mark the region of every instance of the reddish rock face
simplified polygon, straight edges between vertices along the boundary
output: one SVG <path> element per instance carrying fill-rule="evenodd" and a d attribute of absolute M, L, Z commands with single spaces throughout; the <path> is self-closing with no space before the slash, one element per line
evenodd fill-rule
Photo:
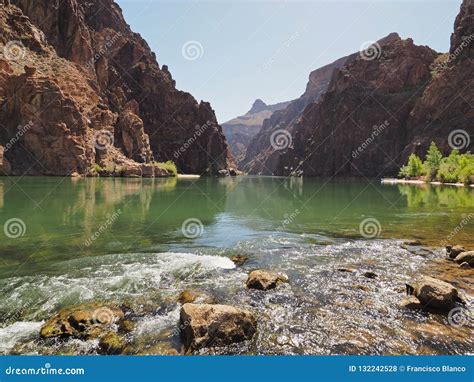
<path fill-rule="evenodd" d="M 429 48 L 414 45 L 410 39 L 403 40 L 397 35 L 392 35 L 380 42 L 380 57 L 369 61 L 358 55 L 341 70 L 335 71 L 330 87 L 321 101 L 313 107 L 305 110 L 301 122 L 295 130 L 295 141 L 294 150 L 290 150 L 285 153 L 278 164 L 277 172 L 287 174 L 301 170 L 303 175 L 316 176 L 329 176 L 336 175 L 360 177 L 377 177 L 385 174 L 398 172 L 400 156 L 406 141 L 406 122 L 418 96 L 430 78 L 430 66 L 437 54 Z"/>
<path fill-rule="evenodd" d="M 285 108 L 277 111 L 264 121 L 261 130 L 253 139 L 248 146 L 245 158 L 241 161 L 240 166 L 247 172 L 254 174 L 272 175 L 276 169 L 282 152 L 274 149 L 271 145 L 271 138 L 273 133 L 280 129 L 284 129 L 292 133 L 307 106 L 317 103 L 328 88 L 334 69 L 342 67 L 349 57 L 344 57 L 332 63 L 316 70 L 310 74 L 308 83 L 304 94 L 298 99 L 292 102 Z"/>
<path fill-rule="evenodd" d="M 373 177 L 395 175 L 412 151 L 423 156 L 432 140 L 447 153 L 451 149 L 448 137 L 455 130 L 463 130 L 465 136 L 471 136 L 470 144 L 464 146 L 462 151 L 474 151 L 474 127 L 471 123 L 474 119 L 473 63 L 474 51 L 474 6 L 472 0 L 464 0 L 455 23 L 455 29 L 451 39 L 450 55 L 441 55 L 424 46 L 416 46 L 411 39 L 403 40 L 394 33 L 377 42 L 380 47 L 374 55 L 365 56 L 357 54 L 348 57 L 339 65 L 327 66 L 325 72 L 313 71 L 305 94 L 312 88 L 320 91 L 313 99 L 302 97 L 264 122 L 262 130 L 250 144 L 244 162 L 244 169 L 251 173 L 283 175 Z M 283 150 L 276 150 L 270 146 L 270 135 L 278 129 L 285 129 L 291 136 L 291 145 Z M 329 78 L 331 83 L 323 86 Z"/>
<path fill-rule="evenodd" d="M 0 59 L 0 123 L 3 128 L 0 134 L 0 144 L 4 145 L 16 136 L 18 128 L 32 121 L 32 125 L 4 155 L 11 165 L 11 174 L 54 175 L 87 174 L 96 164 L 114 174 L 120 173 L 149 174 L 152 161 L 174 160 L 181 172 L 200 173 L 214 173 L 229 167 L 230 157 L 225 139 L 209 104 L 204 102 L 198 103 L 190 94 L 176 90 L 174 81 L 166 67 L 160 68 L 148 45 L 139 35 L 132 32 L 124 20 L 120 8 L 111 0 L 86 1 L 82 0 L 65 0 L 57 3 L 46 0 L 13 0 L 11 5 L 0 9 L 1 34 L 0 43 L 2 47 L 13 41 L 19 41 L 21 53 L 17 57 Z M 109 140 L 104 147 L 95 141 L 98 136 Z M 192 143 L 185 150 L 181 148 L 191 139 Z"/>
<path fill-rule="evenodd" d="M 405 148 L 403 156 L 405 160 L 411 152 L 415 152 L 420 155 L 425 153 L 431 141 L 435 141 L 440 148 L 446 153 L 451 150 L 448 137 L 457 130 L 461 130 L 465 132 L 464 136 L 469 135 L 471 140 L 457 142 L 464 151 L 474 151 L 474 26 L 474 2 L 470 0 L 464 0 L 459 14 L 456 19 L 453 33 L 451 37 L 451 46 L 449 55 L 441 55 L 437 61 L 436 70 L 432 79 L 413 109 L 408 122 L 408 143 Z M 465 145 L 466 141 L 471 143 Z"/>

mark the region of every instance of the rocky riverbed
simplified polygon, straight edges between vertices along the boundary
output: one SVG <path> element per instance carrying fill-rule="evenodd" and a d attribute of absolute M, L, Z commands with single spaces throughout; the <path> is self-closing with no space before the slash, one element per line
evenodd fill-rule
<path fill-rule="evenodd" d="M 50 298 L 24 306 L 5 322 L 0 330 L 1 352 L 12 354 L 381 354 L 466 354 L 472 350 L 473 253 L 459 247 L 450 247 L 447 256 L 444 249 L 424 247 L 418 242 L 405 242 L 390 240 L 341 240 L 333 244 L 314 247 L 312 252 L 294 253 L 291 248 L 270 250 L 257 256 L 245 252 L 207 255 L 171 253 L 137 256 L 134 261 L 117 265 L 120 255 L 113 256 L 85 279 L 78 276 L 91 271 L 87 266 L 68 275 L 31 280 L 29 285 L 19 286 L 13 278 L 7 286 L 1 285 L 9 301 L 15 297 L 20 301 L 26 287 L 38 295 L 49 289 Z M 66 284 L 71 294 L 63 293 Z"/>

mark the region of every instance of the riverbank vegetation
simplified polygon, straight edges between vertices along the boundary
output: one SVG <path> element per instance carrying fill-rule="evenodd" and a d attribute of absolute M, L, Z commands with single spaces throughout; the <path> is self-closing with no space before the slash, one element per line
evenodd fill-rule
<path fill-rule="evenodd" d="M 470 153 L 460 154 L 459 150 L 455 149 L 445 158 L 434 142 L 432 142 L 425 157 L 424 162 L 417 154 L 411 154 L 406 165 L 401 168 L 399 174 L 399 178 L 410 179 L 417 179 L 429 182 L 434 181 L 445 183 L 455 183 L 474 184 L 474 155 Z"/>
<path fill-rule="evenodd" d="M 173 176 L 177 176 L 178 174 L 177 168 L 174 162 L 170 160 L 166 162 L 155 162 L 155 165 L 162 169 L 167 171 Z"/>

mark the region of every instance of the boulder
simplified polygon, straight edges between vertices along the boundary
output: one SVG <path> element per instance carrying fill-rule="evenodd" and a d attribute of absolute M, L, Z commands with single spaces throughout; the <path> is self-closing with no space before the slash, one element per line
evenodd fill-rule
<path fill-rule="evenodd" d="M 101 354 L 116 355 L 122 353 L 126 345 L 126 341 L 120 336 L 116 332 L 110 331 L 100 338 L 99 345 L 99 351 Z"/>
<path fill-rule="evenodd" d="M 247 262 L 248 261 L 248 257 L 244 255 L 236 255 L 231 257 L 231 261 L 233 261 L 235 265 L 240 266 L 241 266 Z"/>
<path fill-rule="evenodd" d="M 446 246 L 447 254 L 449 258 L 454 259 L 461 253 L 465 252 L 466 251 L 464 247 L 460 245 L 457 245 L 453 246 Z"/>
<path fill-rule="evenodd" d="M 182 291 L 178 297 L 178 302 L 184 305 L 184 304 L 189 303 L 196 303 L 211 304 L 215 302 L 213 298 L 204 292 L 197 290 L 191 289 L 187 289 L 183 291 Z"/>
<path fill-rule="evenodd" d="M 457 264 L 467 263 L 471 266 L 474 266 L 474 251 L 469 251 L 467 252 L 463 252 L 458 255 L 454 260 Z"/>
<path fill-rule="evenodd" d="M 40 330 L 40 336 L 45 339 L 47 338 L 60 337 L 89 338 L 97 338 L 108 328 L 124 316 L 122 309 L 115 305 L 111 304 L 105 305 L 91 304 L 62 310 L 55 316 L 45 323 Z"/>
<path fill-rule="evenodd" d="M 423 307 L 424 308 L 428 308 L 446 311 L 452 309 L 457 301 L 459 301 L 458 292 L 451 284 L 431 277 L 424 277 L 412 287 L 407 286 L 407 291 L 417 298 Z"/>
<path fill-rule="evenodd" d="M 283 282 L 288 282 L 288 277 L 281 273 L 271 271 L 261 270 L 255 270 L 250 273 L 246 282 L 247 287 L 251 289 L 265 290 L 273 289 L 279 284 Z"/>
<path fill-rule="evenodd" d="M 472 267 L 468 264 L 470 263 L 464 262 L 460 264 L 460 268 L 465 269 L 469 269 Z"/>
<path fill-rule="evenodd" d="M 181 338 L 186 352 L 195 350 L 204 347 L 223 346 L 251 339 L 256 332 L 257 326 L 255 317 L 251 312 L 226 305 L 196 304 L 188 304 L 183 305 L 180 315 Z"/>
<path fill-rule="evenodd" d="M 417 310 L 422 309 L 422 305 L 420 301 L 414 296 L 409 296 L 403 300 L 401 304 L 402 307 L 409 309 Z"/>
<path fill-rule="evenodd" d="M 130 333 L 134 330 L 136 326 L 134 322 L 130 320 L 121 320 L 119 323 L 118 327 L 118 331 L 121 333 Z"/>

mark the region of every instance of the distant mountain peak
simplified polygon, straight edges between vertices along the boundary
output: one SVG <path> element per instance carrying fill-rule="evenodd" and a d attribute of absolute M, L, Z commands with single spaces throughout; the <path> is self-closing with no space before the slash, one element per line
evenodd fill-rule
<path fill-rule="evenodd" d="M 256 99 L 258 100 L 255 100 L 251 108 L 248 113 L 258 113 L 267 109 L 268 108 L 266 103 L 260 99 Z"/>

